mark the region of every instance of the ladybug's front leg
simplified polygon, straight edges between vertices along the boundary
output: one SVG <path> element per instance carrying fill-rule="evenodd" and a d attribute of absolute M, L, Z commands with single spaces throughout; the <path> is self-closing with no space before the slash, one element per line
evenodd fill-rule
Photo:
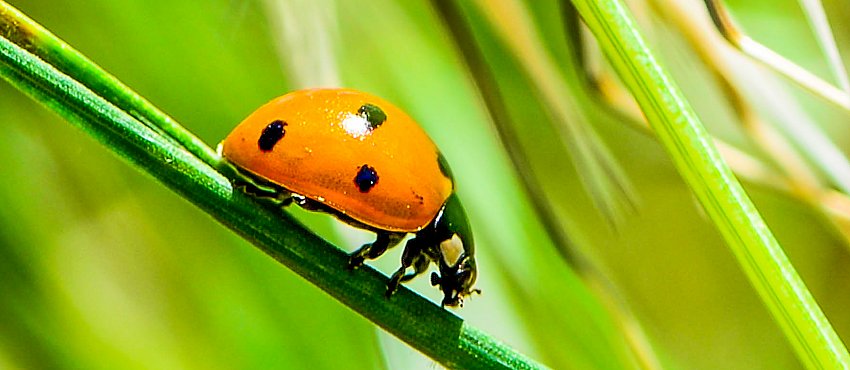
<path fill-rule="evenodd" d="M 356 268 L 362 265 L 366 259 L 375 259 L 381 256 L 386 250 L 395 246 L 405 237 L 406 233 L 391 232 L 383 231 L 377 231 L 377 237 L 376 242 L 365 244 L 360 248 L 349 255 L 349 261 L 348 265 L 351 269 Z"/>
<path fill-rule="evenodd" d="M 387 297 L 391 296 L 397 289 L 399 284 L 410 280 L 427 270 L 431 261 L 422 248 L 421 243 L 415 238 L 408 241 L 405 247 L 401 260 L 402 266 L 391 276 L 386 293 Z M 414 271 L 410 273 L 405 273 L 409 267 L 413 267 Z"/>

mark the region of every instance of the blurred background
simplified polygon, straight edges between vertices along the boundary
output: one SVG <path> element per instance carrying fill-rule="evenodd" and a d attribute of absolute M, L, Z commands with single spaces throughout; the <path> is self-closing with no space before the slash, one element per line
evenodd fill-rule
<path fill-rule="evenodd" d="M 397 104 L 418 120 L 449 159 L 476 236 L 482 295 L 470 298 L 455 314 L 546 365 L 562 369 L 793 369 L 801 367 L 788 343 L 658 143 L 566 1 L 482 0 L 435 8 L 429 1 L 269 0 L 28 0 L 10 2 L 214 146 L 252 110 L 287 91 L 310 86 L 346 86 L 377 94 Z M 330 369 L 430 369 L 438 366 L 280 265 L 157 182 L 128 165 L 81 132 L 2 81 L 0 85 L 0 177 L 0 368 L 173 369 L 298 368 Z M 848 181 L 848 112 L 807 92 L 731 48 L 716 32 L 701 1 L 628 1 L 646 38 L 699 114 L 841 338 L 850 338 Z M 734 0 L 727 6 L 748 35 L 821 77 L 832 80 L 827 62 L 798 4 L 792 0 Z M 290 208 L 314 231 L 348 251 L 372 237 L 326 216 Z M 840 50 L 848 56 L 850 3 L 824 0 Z M 390 274 L 398 265 L 401 247 L 370 264 Z M 413 289 L 439 303 L 440 295 L 423 277 L 410 284 Z"/>

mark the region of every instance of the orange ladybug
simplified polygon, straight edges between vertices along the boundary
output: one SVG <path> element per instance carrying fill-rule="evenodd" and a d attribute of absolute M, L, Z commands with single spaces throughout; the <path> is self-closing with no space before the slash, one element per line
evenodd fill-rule
<path fill-rule="evenodd" d="M 253 180 L 275 189 L 273 196 L 287 205 L 293 202 L 306 209 L 330 213 L 353 226 L 376 232 L 376 241 L 364 245 L 350 255 L 349 267 L 358 267 L 367 259 L 375 259 L 400 242 L 409 232 L 416 235 L 406 243 L 400 267 L 392 276 L 388 285 L 388 296 L 395 291 L 399 283 L 407 281 L 427 270 L 432 261 L 440 271 L 431 275 L 432 284 L 440 287 L 444 294 L 443 306 L 462 305 L 462 298 L 480 290 L 472 288 L 477 276 L 473 240 L 465 212 L 455 192 L 451 171 L 436 146 L 419 126 L 401 110 L 383 99 L 357 90 L 321 88 L 296 91 L 275 99 L 255 111 L 236 127 L 219 146 L 220 156 Z"/>

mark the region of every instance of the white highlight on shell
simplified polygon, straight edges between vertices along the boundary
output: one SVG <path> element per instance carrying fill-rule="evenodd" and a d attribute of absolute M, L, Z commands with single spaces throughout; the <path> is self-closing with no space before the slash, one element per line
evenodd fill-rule
<path fill-rule="evenodd" d="M 359 138 L 370 133 L 372 128 L 366 118 L 362 116 L 349 113 L 342 121 L 341 124 L 344 130 L 350 135 L 355 138 Z"/>

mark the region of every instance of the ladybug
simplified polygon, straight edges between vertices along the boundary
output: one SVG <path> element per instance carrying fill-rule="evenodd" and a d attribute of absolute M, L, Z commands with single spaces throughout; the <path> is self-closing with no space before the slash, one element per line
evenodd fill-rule
<path fill-rule="evenodd" d="M 431 283 L 443 290 L 443 306 L 460 306 L 464 297 L 481 291 L 472 287 L 477 277 L 473 239 L 465 212 L 454 190 L 454 180 L 448 165 L 436 146 L 414 120 L 394 105 L 373 95 L 350 89 L 321 88 L 296 91 L 274 99 L 251 114 L 232 131 L 219 146 L 219 154 L 253 182 L 273 189 L 272 196 L 285 206 L 294 203 L 308 210 L 328 213 L 353 226 L 375 232 L 377 239 L 350 254 L 348 267 L 357 268 L 367 259 L 377 259 L 388 249 L 400 243 L 409 232 L 416 235 L 405 244 L 400 268 L 391 276 L 386 296 L 391 295 L 399 285 L 426 271 L 432 261 L 440 272 L 431 274 Z"/>

